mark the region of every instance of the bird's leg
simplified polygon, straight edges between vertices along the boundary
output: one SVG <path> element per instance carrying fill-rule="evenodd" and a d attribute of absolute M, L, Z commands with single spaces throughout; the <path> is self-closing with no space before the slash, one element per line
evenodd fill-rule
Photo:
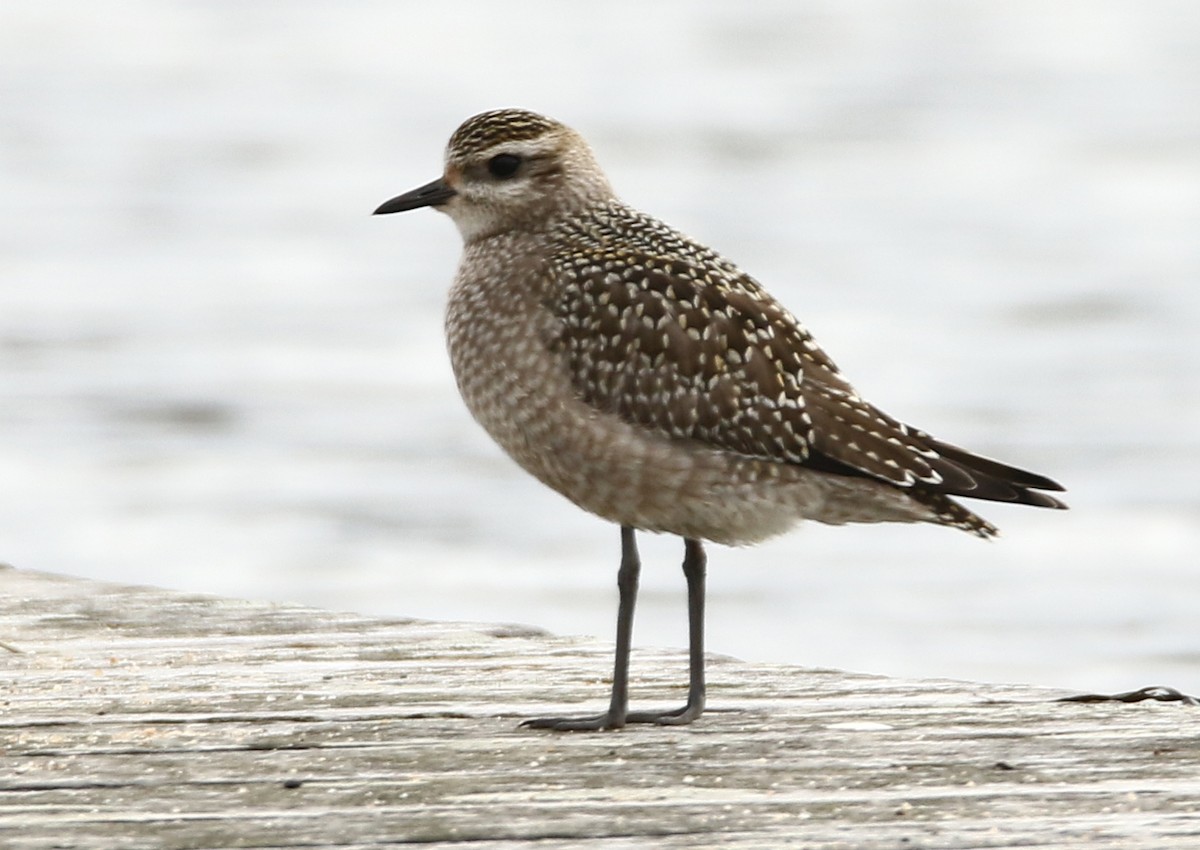
<path fill-rule="evenodd" d="M 689 644 L 689 691 L 686 705 L 678 709 L 660 712 L 630 712 L 626 717 L 627 723 L 649 723 L 661 725 L 682 725 L 690 723 L 702 714 L 705 704 L 704 613 L 705 598 L 706 556 L 700 540 L 686 538 L 683 568 L 688 588 Z"/>
<path fill-rule="evenodd" d="M 626 723 L 628 703 L 628 674 L 633 620 L 640 573 L 640 564 L 633 527 L 621 526 L 622 556 L 618 576 L 619 601 L 615 660 L 610 705 L 608 711 L 600 715 L 581 717 L 550 717 L 530 719 L 521 723 L 524 727 L 565 731 L 595 731 L 620 728 Z M 703 673 L 701 669 L 701 705 L 703 698 Z M 701 552 L 701 573 L 703 573 L 703 553 Z M 703 584 L 701 578 L 701 597 Z"/>

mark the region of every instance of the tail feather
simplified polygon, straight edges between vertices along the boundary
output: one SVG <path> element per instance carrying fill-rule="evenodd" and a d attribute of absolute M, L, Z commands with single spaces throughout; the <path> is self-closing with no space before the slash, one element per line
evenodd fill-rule
<path fill-rule="evenodd" d="M 997 527 L 944 494 L 925 490 L 913 489 L 908 495 L 933 511 L 934 517 L 931 521 L 937 524 L 958 528 L 985 539 L 996 537 L 1000 533 Z"/>

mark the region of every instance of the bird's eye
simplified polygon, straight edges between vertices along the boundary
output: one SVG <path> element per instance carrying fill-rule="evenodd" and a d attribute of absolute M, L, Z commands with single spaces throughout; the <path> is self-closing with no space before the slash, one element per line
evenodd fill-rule
<path fill-rule="evenodd" d="M 505 179 L 513 177 L 522 163 L 522 157 L 511 154 L 498 154 L 490 159 L 486 165 L 490 174 L 499 179 Z"/>

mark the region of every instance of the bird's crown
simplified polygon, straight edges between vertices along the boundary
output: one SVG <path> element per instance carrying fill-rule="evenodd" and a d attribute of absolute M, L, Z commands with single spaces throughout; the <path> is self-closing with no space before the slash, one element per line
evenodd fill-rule
<path fill-rule="evenodd" d="M 508 108 L 483 112 L 468 119 L 452 134 L 446 150 L 451 156 L 464 157 L 484 152 L 500 144 L 533 140 L 552 132 L 566 130 L 562 124 L 539 114 L 525 110 Z"/>

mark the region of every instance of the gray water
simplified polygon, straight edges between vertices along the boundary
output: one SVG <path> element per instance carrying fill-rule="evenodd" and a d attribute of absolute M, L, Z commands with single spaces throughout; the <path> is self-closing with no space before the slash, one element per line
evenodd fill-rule
<path fill-rule="evenodd" d="M 25 568 L 400 616 L 516 622 L 611 638 L 619 535 L 518 472 L 470 420 L 457 398 L 441 342 L 441 309 L 460 245 L 449 220 L 429 212 L 371 219 L 376 204 L 438 175 L 444 139 L 465 116 L 502 105 L 537 108 L 588 135 L 622 196 L 735 258 L 798 314 L 864 394 L 891 413 L 949 440 L 1048 474 L 1067 484 L 1071 513 L 981 505 L 1005 535 L 991 545 L 938 527 L 806 527 L 755 549 L 710 551 L 710 650 L 741 657 L 902 675 L 955 677 L 1113 690 L 1159 683 L 1200 692 L 1200 485 L 1200 294 L 1200 5 L 1184 2 L 608 2 L 587 13 L 565 3 L 64 2 L 5 0 L 0 26 L 0 559 Z M 681 647 L 686 639 L 678 541 L 648 538 L 636 642 Z"/>

